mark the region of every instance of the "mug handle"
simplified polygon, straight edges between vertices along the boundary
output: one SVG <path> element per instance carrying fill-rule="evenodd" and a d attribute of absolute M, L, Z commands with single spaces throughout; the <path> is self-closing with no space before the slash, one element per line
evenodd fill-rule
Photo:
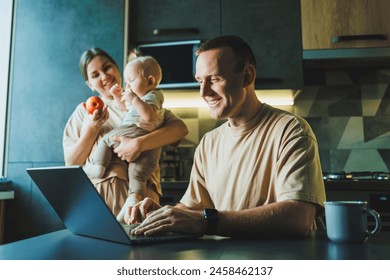
<path fill-rule="evenodd" d="M 372 236 L 376 234 L 381 228 L 381 219 L 379 214 L 374 210 L 370 209 L 366 209 L 368 213 L 369 214 L 374 217 L 375 221 L 375 227 L 372 231 L 368 231 L 366 232 L 366 236 Z"/>

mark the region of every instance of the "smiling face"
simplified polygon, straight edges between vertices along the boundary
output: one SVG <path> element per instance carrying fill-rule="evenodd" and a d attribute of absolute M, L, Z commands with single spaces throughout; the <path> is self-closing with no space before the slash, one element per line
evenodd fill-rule
<path fill-rule="evenodd" d="M 205 100 L 209 107 L 211 117 L 216 119 L 227 118 L 231 119 L 240 118 L 245 106 L 246 96 L 246 91 L 244 85 L 244 76 L 245 69 L 241 70 L 237 70 L 237 65 L 236 58 L 231 48 L 224 47 L 226 48 L 211 49 L 200 53 L 196 63 L 196 73 L 195 78 L 200 84 L 200 95 Z"/>
<path fill-rule="evenodd" d="M 112 99 L 113 98 L 109 91 L 112 86 L 116 84 L 121 84 L 121 78 L 119 70 L 117 66 L 111 61 L 106 57 L 102 55 L 98 55 L 91 60 L 87 67 L 87 75 L 88 79 L 86 82 L 89 87 L 93 90 L 95 90 L 100 93 L 104 97 Z"/>

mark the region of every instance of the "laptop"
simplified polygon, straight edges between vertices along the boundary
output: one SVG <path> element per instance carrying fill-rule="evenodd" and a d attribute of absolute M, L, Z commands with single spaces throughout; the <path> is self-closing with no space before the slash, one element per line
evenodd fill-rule
<path fill-rule="evenodd" d="M 134 236 L 130 235 L 130 231 L 135 227 L 119 223 L 93 185 L 81 166 L 57 166 L 55 167 L 26 168 L 26 170 L 32 179 L 53 208 L 61 219 L 68 230 L 75 234 L 110 241 L 127 244 L 147 244 L 153 242 L 172 241 L 197 238 L 203 236 L 199 234 L 171 234 L 159 236 Z"/>

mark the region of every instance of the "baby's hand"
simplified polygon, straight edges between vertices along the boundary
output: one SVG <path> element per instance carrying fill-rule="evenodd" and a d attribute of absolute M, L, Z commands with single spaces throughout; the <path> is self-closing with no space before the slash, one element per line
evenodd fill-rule
<path fill-rule="evenodd" d="M 123 90 L 121 86 L 120 85 L 116 83 L 116 84 L 111 87 L 110 90 L 111 95 L 117 98 L 121 98 Z"/>
<path fill-rule="evenodd" d="M 122 96 L 121 101 L 124 102 L 128 101 L 128 102 L 132 103 L 133 100 L 136 96 L 134 92 L 130 90 L 128 91 L 126 91 L 122 93 Z"/>

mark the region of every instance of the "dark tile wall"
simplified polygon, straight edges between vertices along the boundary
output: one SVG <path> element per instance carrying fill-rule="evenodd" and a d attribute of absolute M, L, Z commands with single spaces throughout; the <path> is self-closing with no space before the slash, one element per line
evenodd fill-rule
<path fill-rule="evenodd" d="M 390 69 L 356 69 L 330 70 L 323 71 L 324 83 L 315 84 L 306 86 L 295 101 L 294 112 L 304 117 L 311 125 L 318 139 L 323 171 L 390 171 L 390 165 L 390 81 Z"/>

